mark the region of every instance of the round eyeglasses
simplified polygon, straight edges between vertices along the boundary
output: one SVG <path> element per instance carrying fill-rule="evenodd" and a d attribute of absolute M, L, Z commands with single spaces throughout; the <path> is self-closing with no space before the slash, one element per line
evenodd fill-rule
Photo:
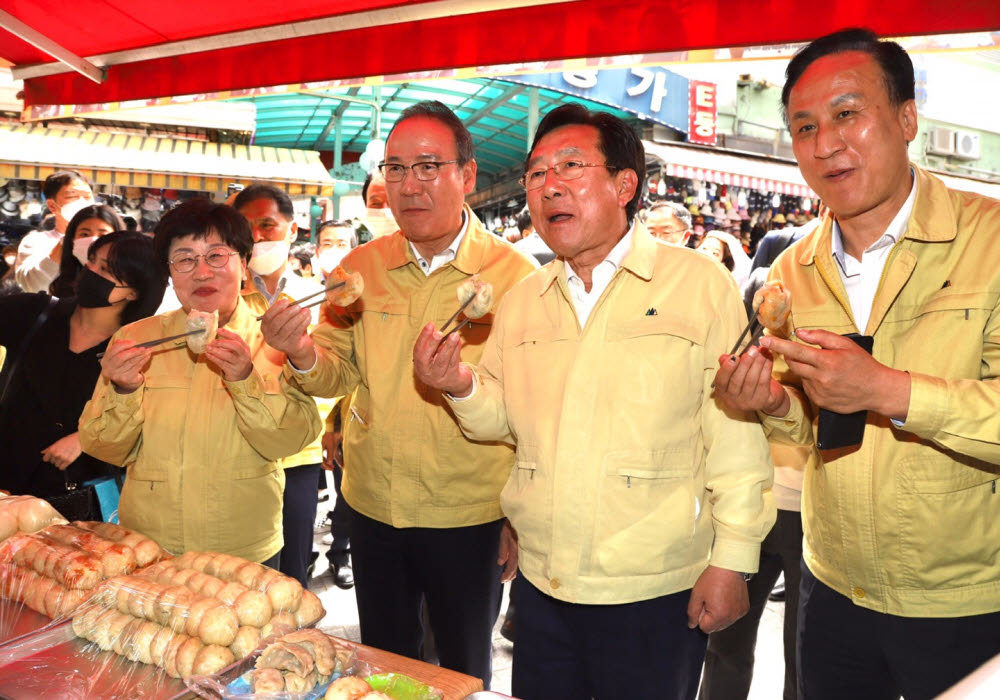
<path fill-rule="evenodd" d="M 604 167 L 613 172 L 620 168 L 604 164 L 587 163 L 577 160 L 567 160 L 545 168 L 537 168 L 529 169 L 517 182 L 527 190 L 534 190 L 539 188 L 544 184 L 547 173 L 551 170 L 556 178 L 562 181 L 574 180 L 582 177 L 586 168 L 595 167 Z"/>
<path fill-rule="evenodd" d="M 226 251 L 219 250 L 212 251 L 204 255 L 198 255 L 185 253 L 169 261 L 169 265 L 178 273 L 185 273 L 190 272 L 196 268 L 199 257 L 203 259 L 209 266 L 215 268 L 224 268 L 228 263 L 230 257 L 239 253 L 235 251 Z"/>
<path fill-rule="evenodd" d="M 459 163 L 458 159 L 445 161 L 423 161 L 414 163 L 409 166 L 397 163 L 380 163 L 377 167 L 387 182 L 400 182 L 405 178 L 407 170 L 411 170 L 416 178 L 421 181 L 429 181 L 437 178 L 441 166 Z"/>

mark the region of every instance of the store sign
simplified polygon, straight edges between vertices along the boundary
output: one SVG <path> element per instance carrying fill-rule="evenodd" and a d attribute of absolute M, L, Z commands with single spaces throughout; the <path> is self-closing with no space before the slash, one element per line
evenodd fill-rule
<path fill-rule="evenodd" d="M 688 108 L 689 81 L 684 77 L 660 67 L 635 67 L 619 69 L 571 71 L 556 73 L 498 76 L 501 80 L 535 86 L 581 97 L 632 113 L 644 119 L 663 124 L 682 132 L 687 132 L 689 123 Z"/>
<path fill-rule="evenodd" d="M 687 131 L 689 142 L 707 145 L 715 145 L 717 129 L 717 86 L 713 83 L 691 80 L 689 88 L 689 123 Z"/>

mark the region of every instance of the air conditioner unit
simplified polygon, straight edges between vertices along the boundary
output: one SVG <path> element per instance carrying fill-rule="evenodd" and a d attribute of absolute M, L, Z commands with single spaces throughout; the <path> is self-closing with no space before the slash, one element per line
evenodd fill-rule
<path fill-rule="evenodd" d="M 978 133 L 959 130 L 955 132 L 955 146 L 954 157 L 965 160 L 974 160 L 979 159 L 981 154 L 980 137 Z"/>
<path fill-rule="evenodd" d="M 929 131 L 928 138 L 927 151 L 929 154 L 950 156 L 955 154 L 955 130 L 939 127 L 934 127 Z"/>

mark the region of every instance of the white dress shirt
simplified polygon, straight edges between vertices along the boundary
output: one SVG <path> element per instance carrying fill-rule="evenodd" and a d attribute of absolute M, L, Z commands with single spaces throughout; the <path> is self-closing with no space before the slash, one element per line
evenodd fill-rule
<path fill-rule="evenodd" d="M 462 214 L 463 222 L 459 233 L 448 247 L 440 253 L 434 255 L 430 261 L 427 260 L 420 255 L 413 243 L 408 241 L 411 249 L 416 258 L 421 270 L 428 276 L 433 272 L 449 262 L 455 259 L 459 246 L 465 235 L 468 227 L 468 221 L 463 210 Z"/>
<path fill-rule="evenodd" d="M 565 268 L 567 281 L 572 303 L 581 328 L 585 326 L 590 314 L 603 293 L 609 284 L 614 274 L 630 250 L 633 237 L 634 223 L 623 238 L 614 246 L 605 259 L 592 270 L 591 277 L 591 290 L 587 292 L 583 281 L 567 261 Z"/>
<path fill-rule="evenodd" d="M 845 252 L 841 229 L 835 219 L 833 224 L 832 253 L 838 264 L 838 268 L 849 300 L 856 327 L 863 335 L 866 331 L 874 300 L 886 262 L 893 246 L 903 237 L 914 205 L 916 192 L 916 179 L 911 168 L 913 183 L 908 197 L 887 228 L 884 234 L 864 251 L 860 260 Z"/>

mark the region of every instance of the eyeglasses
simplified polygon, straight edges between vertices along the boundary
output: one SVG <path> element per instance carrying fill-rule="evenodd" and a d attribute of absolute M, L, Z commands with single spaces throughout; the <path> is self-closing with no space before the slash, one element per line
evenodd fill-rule
<path fill-rule="evenodd" d="M 169 265 L 178 273 L 188 273 L 195 269 L 199 258 L 203 258 L 209 266 L 215 268 L 224 268 L 228 263 L 230 257 L 239 253 L 235 251 L 226 251 L 216 250 L 203 255 L 184 254 L 169 261 Z"/>
<path fill-rule="evenodd" d="M 380 163 L 377 167 L 387 182 L 400 182 L 405 178 L 407 170 L 411 170 L 418 181 L 431 181 L 438 177 L 440 167 L 449 164 L 455 164 L 460 162 L 456 159 L 445 161 L 428 161 L 416 162 L 409 166 L 396 163 Z"/>
<path fill-rule="evenodd" d="M 613 172 L 620 169 L 606 164 L 585 163 L 578 160 L 567 160 L 546 168 L 538 168 L 527 171 L 517 182 L 527 190 L 539 189 L 545 182 L 547 172 L 551 170 L 557 179 L 564 181 L 574 180 L 582 177 L 586 167 L 604 167 Z"/>
<path fill-rule="evenodd" d="M 649 228 L 650 233 L 659 238 L 669 238 L 681 236 L 688 230 L 686 228 L 676 229 L 663 229 Z"/>

